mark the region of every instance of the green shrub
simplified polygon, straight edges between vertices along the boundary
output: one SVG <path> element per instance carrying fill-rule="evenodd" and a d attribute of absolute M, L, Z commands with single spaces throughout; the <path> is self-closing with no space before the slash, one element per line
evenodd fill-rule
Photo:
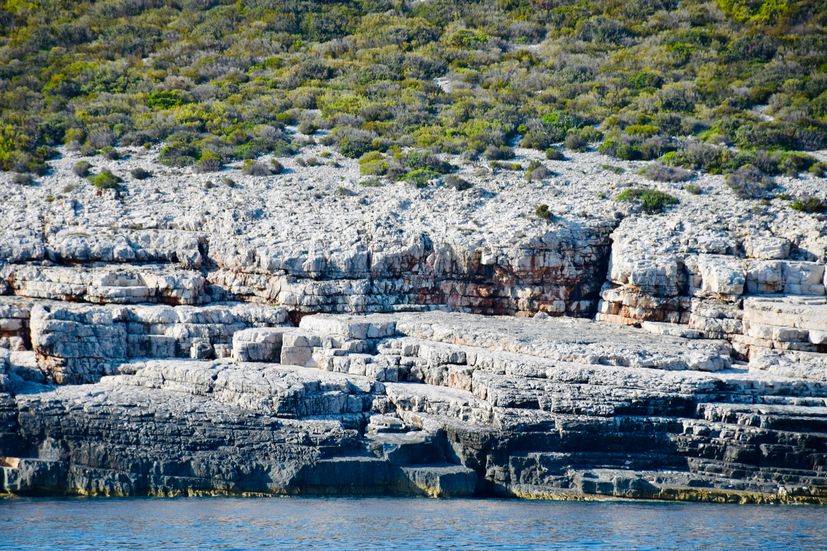
<path fill-rule="evenodd" d="M 168 166 L 175 167 L 183 167 L 192 165 L 200 158 L 201 153 L 198 147 L 191 143 L 182 141 L 175 141 L 162 147 L 159 156 L 160 162 Z"/>
<path fill-rule="evenodd" d="M 440 173 L 424 168 L 420 168 L 408 172 L 401 177 L 400 180 L 409 183 L 413 184 L 417 187 L 423 187 L 432 181 L 440 177 Z"/>
<path fill-rule="evenodd" d="M 545 153 L 546 159 L 556 161 L 560 161 L 567 160 L 565 156 L 560 150 L 553 148 L 548 148 Z"/>
<path fill-rule="evenodd" d="M 817 162 L 815 158 L 806 154 L 791 152 L 782 153 L 778 162 L 778 168 L 783 174 L 794 177 L 800 173 L 806 171 Z"/>
<path fill-rule="evenodd" d="M 817 177 L 822 178 L 827 176 L 827 163 L 822 162 L 818 162 L 809 167 L 808 172 Z"/>
<path fill-rule="evenodd" d="M 108 146 L 101 149 L 100 154 L 106 158 L 110 160 L 118 160 L 122 158 L 119 151 L 113 147 Z"/>
<path fill-rule="evenodd" d="M 121 178 L 112 173 L 109 169 L 104 169 L 98 174 L 87 179 L 99 190 L 113 189 L 118 190 L 120 187 Z"/>
<path fill-rule="evenodd" d="M 804 197 L 796 199 L 790 204 L 790 208 L 797 211 L 807 213 L 820 213 L 827 210 L 827 204 L 819 198 L 810 196 L 811 197 Z"/>
<path fill-rule="evenodd" d="M 366 153 L 359 159 L 360 173 L 362 175 L 383 175 L 387 174 L 390 166 L 388 161 L 382 153 L 377 151 L 371 151 Z"/>
<path fill-rule="evenodd" d="M 642 210 L 649 214 L 660 213 L 680 202 L 677 198 L 668 194 L 657 190 L 645 188 L 630 188 L 622 191 L 616 198 L 618 201 L 627 202 L 633 202 L 639 204 Z"/>
<path fill-rule="evenodd" d="M 147 95 L 146 102 L 147 106 L 151 109 L 168 109 L 185 103 L 185 99 L 180 90 L 162 90 L 161 91 L 151 92 Z"/>
<path fill-rule="evenodd" d="M 90 172 L 92 166 L 89 162 L 84 160 L 81 160 L 76 162 L 73 166 L 73 172 L 78 176 L 84 178 L 88 176 Z"/>
<path fill-rule="evenodd" d="M 401 162 L 404 167 L 410 171 L 419 169 L 428 170 L 440 174 L 445 174 L 452 171 L 456 168 L 449 163 L 440 159 L 439 157 L 427 151 L 419 150 L 413 150 L 401 155 Z"/>
<path fill-rule="evenodd" d="M 589 143 L 579 132 L 574 132 L 572 131 L 567 134 L 564 141 L 565 147 L 572 150 L 581 152 L 587 150 Z"/>
<path fill-rule="evenodd" d="M 731 167 L 732 155 L 724 148 L 696 142 L 692 142 L 681 149 L 677 151 L 665 153 L 660 159 L 663 164 L 674 166 L 678 166 L 695 170 L 701 170 L 715 174 L 719 174 Z"/>
<path fill-rule="evenodd" d="M 553 214 L 550 210 L 549 206 L 546 204 L 541 204 L 535 209 L 534 213 L 536 217 L 546 221 L 550 220 L 553 216 Z"/>
<path fill-rule="evenodd" d="M 333 141 L 342 155 L 349 158 L 357 159 L 374 148 L 374 138 L 373 134 L 367 131 L 349 127 L 339 127 L 334 130 L 331 135 Z"/>

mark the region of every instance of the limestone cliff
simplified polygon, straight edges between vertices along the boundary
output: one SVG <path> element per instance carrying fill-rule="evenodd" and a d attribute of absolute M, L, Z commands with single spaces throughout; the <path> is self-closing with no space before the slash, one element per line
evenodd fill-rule
<path fill-rule="evenodd" d="M 85 188 L 63 197 L 73 158 L 68 154 L 40 184 L 7 198 L 0 212 L 0 487 L 12 493 L 149 494 L 423 493 L 429 495 L 602 496 L 727 501 L 824 502 L 827 498 L 827 306 L 825 299 L 827 232 L 823 217 L 737 199 L 715 175 L 697 178 L 705 193 L 690 194 L 678 184 L 659 184 L 681 201 L 668 212 L 652 216 L 606 195 L 641 183 L 633 162 L 622 177 L 603 168 L 606 159 L 591 153 L 549 163 L 557 174 L 545 184 L 475 171 L 471 190 L 388 187 L 342 191 L 341 171 L 353 176 L 353 162 L 337 168 L 288 166 L 288 173 L 270 178 L 240 177 L 234 187 L 207 185 L 206 175 L 163 175 L 109 192 Z M 823 178 L 785 180 L 789 192 L 823 193 Z M 144 162 L 138 150 L 121 162 L 125 168 Z M 548 206 L 550 218 L 533 215 L 540 202 Z"/>

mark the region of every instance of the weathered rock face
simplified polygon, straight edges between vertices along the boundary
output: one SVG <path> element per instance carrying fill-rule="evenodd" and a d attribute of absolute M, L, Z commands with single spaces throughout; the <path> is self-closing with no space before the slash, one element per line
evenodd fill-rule
<path fill-rule="evenodd" d="M 6 362 L 6 402 L 15 414 L 6 429 L 18 443 L 5 445 L 4 489 L 14 492 L 60 492 L 90 494 L 305 493 L 421 493 L 429 495 L 510 495 L 533 497 L 599 495 L 637 498 L 821 502 L 827 500 L 827 379 L 732 364 L 728 342 L 685 338 L 567 318 L 528 319 L 435 312 L 362 316 L 319 315 L 304 317 L 298 327 L 239 328 L 233 332 L 231 359 L 122 359 L 116 374 L 87 385 L 43 386 L 24 367 L 21 352 Z M 90 320 L 108 328 L 110 318 Z"/>
<path fill-rule="evenodd" d="M 624 187 L 643 185 L 635 163 L 623 163 L 623 176 L 601 167 L 609 160 L 591 152 L 548 163 L 556 175 L 541 183 L 455 160 L 474 187 L 464 193 L 447 187 L 359 187 L 357 163 L 336 157 L 337 166 L 303 167 L 290 158 L 285 174 L 268 179 L 234 174 L 235 186 L 215 185 L 199 174 L 179 174 L 154 166 L 155 180 L 125 182 L 118 194 L 81 185 L 66 195 L 76 154 L 67 151 L 37 186 L 16 188 L 0 208 L 0 488 L 15 493 L 148 494 L 245 493 L 393 493 L 434 495 L 607 496 L 734 501 L 827 501 L 827 319 L 825 315 L 827 228 L 823 216 L 797 213 L 778 201 L 760 206 L 735 198 L 719 176 L 698 176 L 699 196 L 674 183 L 655 186 L 681 199 L 669 212 L 653 216 L 611 199 Z M 780 182 L 788 194 L 824 197 L 823 180 L 808 177 Z M 139 149 L 121 164 L 97 158 L 94 164 L 120 172 L 146 161 Z M 547 220 L 533 214 L 541 203 L 553 214 Z M 517 151 L 526 160 L 537 160 L 537 152 Z"/>
<path fill-rule="evenodd" d="M 694 218 L 695 224 L 687 223 L 684 212 L 667 215 L 661 223 L 650 227 L 645 220 L 629 218 L 623 221 L 615 232 L 607 283 L 603 287 L 597 320 L 635 326 L 647 322 L 666 322 L 686 325 L 700 336 L 731 339 L 740 357 L 747 358 L 755 348 L 776 348 L 823 352 L 820 344 L 795 334 L 796 325 L 814 328 L 816 342 L 825 325 L 822 309 L 825 293 L 825 263 L 827 259 L 827 238 L 824 223 L 813 225 L 810 219 L 799 225 L 783 225 L 787 220 L 768 221 L 759 219 L 728 221 L 707 213 Z M 771 302 L 778 313 L 785 310 L 795 311 L 796 321 L 788 323 L 759 321 L 750 327 L 749 319 Z M 766 234 L 767 228 L 789 238 Z M 775 332 L 757 326 L 777 326 Z"/>
<path fill-rule="evenodd" d="M 32 310 L 31 322 L 31 341 L 41 369 L 58 384 L 70 383 L 74 384 L 97 381 L 102 375 L 111 374 L 118 365 L 128 358 L 148 357 L 205 359 L 228 356 L 234 331 L 254 326 L 270 326 L 284 323 L 287 316 L 285 310 L 245 304 L 208 306 L 203 308 L 155 306 L 129 306 L 74 307 L 57 304 L 36 305 Z"/>

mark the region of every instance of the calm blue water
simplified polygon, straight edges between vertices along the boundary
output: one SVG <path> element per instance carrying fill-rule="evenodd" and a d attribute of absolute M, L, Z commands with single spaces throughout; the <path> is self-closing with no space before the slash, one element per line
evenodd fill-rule
<path fill-rule="evenodd" d="M 192 548 L 215 549 L 306 548 L 343 549 L 445 549 L 449 548 L 498 549 L 727 549 L 827 549 L 827 508 L 619 502 L 524 502 L 513 500 L 440 500 L 401 498 L 290 498 L 90 499 L 0 499 L 0 549 L 179 549 Z"/>

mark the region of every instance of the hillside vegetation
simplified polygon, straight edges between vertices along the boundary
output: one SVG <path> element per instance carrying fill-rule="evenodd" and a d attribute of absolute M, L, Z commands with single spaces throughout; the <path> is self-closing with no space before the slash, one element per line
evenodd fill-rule
<path fill-rule="evenodd" d="M 428 153 L 447 153 L 507 160 L 515 145 L 542 150 L 561 145 L 576 150 L 594 147 L 621 159 L 661 159 L 662 164 L 727 174 L 751 165 L 767 175 L 824 169 L 803 151 L 827 148 L 827 4 L 821 0 L 489 0 L 474 1 L 142 0 L 71 1 L 67 0 L 6 0 L 0 11 L 0 169 L 42 173 L 55 147 L 63 144 L 89 154 L 117 154 L 117 146 L 163 144 L 158 159 L 168 165 L 214 171 L 231 161 L 298 152 L 307 134 L 352 158 L 363 158 L 368 173 L 428 171 L 442 174 L 451 168 Z M 296 124 L 301 134 L 285 131 Z"/>

